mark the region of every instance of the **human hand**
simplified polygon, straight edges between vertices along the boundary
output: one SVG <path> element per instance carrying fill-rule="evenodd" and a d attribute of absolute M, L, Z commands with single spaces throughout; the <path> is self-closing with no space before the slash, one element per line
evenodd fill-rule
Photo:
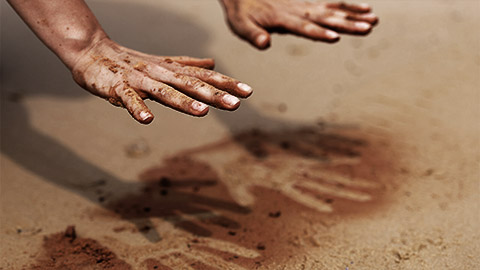
<path fill-rule="evenodd" d="M 326 42 L 335 42 L 339 40 L 339 33 L 363 35 L 368 34 L 372 28 L 378 21 L 378 17 L 372 13 L 369 5 L 365 4 L 349 4 L 341 2 L 333 3 L 322 3 L 297 0 L 222 0 L 228 22 L 232 30 L 241 38 L 246 40 L 259 49 L 265 49 L 269 47 L 270 43 L 270 37 L 269 32 L 285 32 L 315 40 Z"/>
<path fill-rule="evenodd" d="M 214 59 L 201 59 L 189 57 L 165 57 L 146 54 L 120 46 L 107 37 L 98 41 L 82 54 L 73 66 L 72 71 L 74 79 L 79 85 L 92 93 L 105 99 L 114 105 L 124 107 L 139 123 L 148 124 L 153 120 L 154 116 L 145 104 L 143 99 L 151 99 L 179 111 L 195 116 L 203 116 L 208 113 L 209 105 L 226 110 L 235 110 L 240 106 L 240 100 L 236 97 L 247 98 L 252 92 L 251 87 L 234 79 L 213 71 Z"/>

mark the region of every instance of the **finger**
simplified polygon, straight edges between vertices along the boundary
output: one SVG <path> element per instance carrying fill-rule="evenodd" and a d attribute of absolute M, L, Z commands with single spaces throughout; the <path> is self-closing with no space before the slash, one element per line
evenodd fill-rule
<path fill-rule="evenodd" d="M 374 25 L 378 23 L 378 17 L 374 14 L 373 13 L 361 14 L 349 13 L 348 15 L 347 13 L 346 19 L 354 21 L 362 21 L 367 22 L 373 26 Z"/>
<path fill-rule="evenodd" d="M 199 79 L 185 75 L 180 74 L 176 74 L 171 78 L 166 80 L 166 82 L 187 95 L 198 100 L 221 109 L 234 110 L 238 108 L 240 104 L 240 100 L 236 97 L 218 89 Z"/>
<path fill-rule="evenodd" d="M 170 57 L 167 59 L 171 59 L 175 62 L 185 65 L 199 67 L 199 68 L 212 69 L 215 67 L 215 63 L 214 59 L 210 58 L 197 58 L 185 56 L 178 56 L 174 57 Z"/>
<path fill-rule="evenodd" d="M 140 96 L 136 92 L 133 88 L 123 88 L 123 86 L 116 89 L 116 93 L 121 100 L 124 106 L 132 116 L 134 118 L 139 122 L 143 124 L 148 124 L 152 121 L 154 117 L 153 115 Z"/>
<path fill-rule="evenodd" d="M 329 42 L 335 42 L 339 40 L 339 35 L 335 32 L 324 28 L 316 24 L 302 18 L 294 16 L 289 16 L 284 18 L 284 19 L 280 21 L 280 26 L 284 28 L 294 34 L 308 38 L 314 40 Z"/>
<path fill-rule="evenodd" d="M 245 19 L 241 19 L 238 23 L 234 24 L 230 23 L 230 26 L 234 32 L 242 38 L 246 40 L 259 49 L 267 49 L 270 45 L 270 36 L 268 32 L 246 17 Z"/>
<path fill-rule="evenodd" d="M 236 97 L 218 89 L 200 79 L 177 73 L 171 71 L 160 66 L 154 65 L 147 65 L 143 67 L 143 71 L 147 72 L 150 77 L 158 81 L 163 82 L 171 86 L 189 96 L 195 99 L 221 109 L 234 110 L 238 108 L 240 104 L 240 100 Z"/>
<path fill-rule="evenodd" d="M 251 87 L 237 80 L 214 71 L 196 67 L 177 67 L 172 71 L 185 75 L 192 77 L 195 77 L 217 88 L 239 97 L 245 98 L 251 95 L 253 91 Z"/>
<path fill-rule="evenodd" d="M 366 22 L 360 21 L 353 21 L 349 20 L 345 17 L 337 16 L 329 16 L 331 17 L 322 18 L 318 23 L 323 26 L 334 30 L 342 33 L 357 34 L 364 35 L 369 33 L 372 29 L 372 25 Z"/>
<path fill-rule="evenodd" d="M 152 61 L 154 59 L 159 62 L 166 62 L 168 63 L 173 62 L 177 62 L 186 65 L 190 65 L 197 66 L 210 69 L 213 69 L 215 64 L 214 59 L 208 58 L 197 58 L 185 56 L 181 56 L 163 57 L 144 53 L 128 49 L 129 53 L 133 55 L 138 56 L 146 62 Z M 123 61 L 130 64 L 131 59 L 127 58 Z"/>
<path fill-rule="evenodd" d="M 149 98 L 154 100 L 164 105 L 184 113 L 195 116 L 205 116 L 208 112 L 208 105 L 193 99 L 171 87 L 165 84 L 152 79 L 147 77 L 141 76 L 142 80 L 134 79 L 129 81 L 130 85 L 134 88 L 141 90 L 148 95 Z"/>
<path fill-rule="evenodd" d="M 328 3 L 327 6 L 329 8 L 339 9 L 343 10 L 350 11 L 358 13 L 367 13 L 371 11 L 371 6 L 365 3 L 357 4 L 351 4 L 343 2 L 338 2 L 336 3 Z"/>

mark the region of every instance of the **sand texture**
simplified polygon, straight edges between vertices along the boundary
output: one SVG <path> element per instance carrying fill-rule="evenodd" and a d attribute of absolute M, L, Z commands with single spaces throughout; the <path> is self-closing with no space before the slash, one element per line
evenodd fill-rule
<path fill-rule="evenodd" d="M 76 85 L 63 65 L 35 37 L 5 2 L 1 2 L 1 72 L 0 269 L 276 269 L 349 269 L 480 269 L 480 237 L 480 93 L 480 2 L 431 0 L 415 1 L 370 1 L 381 22 L 368 37 L 344 36 L 335 46 L 284 35 L 274 35 L 271 49 L 260 52 L 233 36 L 224 22 L 221 6 L 215 1 L 168 1 L 164 0 L 110 1 L 87 1 L 111 37 L 122 45 L 157 55 L 185 55 L 216 58 L 216 70 L 249 83 L 256 91 L 235 113 L 212 109 L 206 118 L 189 117 L 152 102 L 148 103 L 156 117 L 151 126 L 138 125 L 125 111 L 89 94 Z"/>

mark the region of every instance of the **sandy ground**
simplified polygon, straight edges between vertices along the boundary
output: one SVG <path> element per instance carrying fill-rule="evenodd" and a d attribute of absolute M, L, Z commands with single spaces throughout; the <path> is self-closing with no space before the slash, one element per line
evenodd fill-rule
<path fill-rule="evenodd" d="M 480 269 L 480 237 L 479 201 L 480 157 L 479 133 L 480 37 L 480 1 L 371 1 L 382 22 L 369 37 L 344 37 L 338 44 L 330 45 L 287 36 L 274 35 L 272 49 L 260 53 L 230 34 L 223 20 L 220 6 L 214 1 L 186 0 L 182 1 L 139 0 L 135 1 L 88 1 L 112 38 L 129 47 L 161 55 L 211 56 L 217 60 L 217 70 L 249 83 L 257 91 L 236 113 L 213 111 L 201 120 L 150 103 L 156 118 L 150 126 L 142 126 L 134 122 L 127 113 L 87 93 L 74 84 L 65 68 L 33 35 L 5 2 L 1 2 L 1 186 L 0 269 L 27 269 L 44 255 L 43 237 L 65 230 L 68 225 L 75 225 L 79 236 L 96 240 L 136 269 L 221 269 Z"/>

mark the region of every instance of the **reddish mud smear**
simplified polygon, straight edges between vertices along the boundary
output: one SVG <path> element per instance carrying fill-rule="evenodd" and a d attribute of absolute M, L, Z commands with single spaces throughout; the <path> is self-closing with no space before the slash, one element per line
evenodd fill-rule
<path fill-rule="evenodd" d="M 255 130 L 236 135 L 234 140 L 251 153 L 249 154 L 257 159 L 256 164 L 262 163 L 273 172 L 280 169 L 283 163 L 276 163 L 279 157 L 287 161 L 293 158 L 300 158 L 306 160 L 318 160 L 319 167 L 306 170 L 306 174 L 299 176 L 299 182 L 312 180 L 311 174 L 320 171 L 328 174 L 339 175 L 357 181 L 365 181 L 374 187 L 352 186 L 346 186 L 340 182 L 319 178 L 313 180 L 323 186 L 334 187 L 342 191 L 360 192 L 371 197 L 369 201 L 359 201 L 353 200 L 327 192 L 322 193 L 306 189 L 302 190 L 303 194 L 317 199 L 332 206 L 333 213 L 321 213 L 301 204 L 277 190 L 265 187 L 258 183 L 260 187 L 253 187 L 256 202 L 252 209 L 252 213 L 242 220 L 241 225 L 246 230 L 237 234 L 233 240 L 243 246 L 259 250 L 263 256 L 256 260 L 254 267 L 260 263 L 267 264 L 274 257 L 282 256 L 287 259 L 289 255 L 295 254 L 298 249 L 308 247 L 309 241 L 314 247 L 322 243 L 307 240 L 312 226 L 325 230 L 344 219 L 370 215 L 388 208 L 389 200 L 388 192 L 395 183 L 395 153 L 390 147 L 390 138 L 382 134 L 363 134 L 355 130 L 328 132 L 320 128 L 307 127 L 299 129 L 274 133 Z M 223 142 L 209 147 L 203 147 L 200 151 L 209 151 L 220 150 L 229 142 Z M 341 159 L 347 159 L 358 160 L 355 162 L 342 164 Z M 213 235 L 227 240 L 224 235 Z"/>
<path fill-rule="evenodd" d="M 305 194 L 332 206 L 333 212 L 328 215 L 345 216 L 349 215 L 364 216 L 388 206 L 389 199 L 388 194 L 388 189 L 395 185 L 395 174 L 399 171 L 395 166 L 395 151 L 391 149 L 387 136 L 371 136 L 349 132 L 333 134 L 320 134 L 313 130 L 304 130 L 300 133 L 310 133 L 319 140 L 312 141 L 313 147 L 307 150 L 298 147 L 295 142 L 288 142 L 291 149 L 295 149 L 292 154 L 326 161 L 327 165 L 320 165 L 307 171 L 303 171 L 301 175 L 304 181 L 313 181 L 325 187 L 338 190 L 358 193 L 370 196 L 370 199 L 365 201 L 349 199 L 334 192 L 318 192 L 302 187 L 298 187 Z M 352 186 L 332 179 L 327 175 L 337 175 L 352 180 Z M 322 177 L 314 176 L 319 171 L 328 176 Z M 358 162 L 338 162 L 343 159 L 350 159 Z M 305 142 L 305 136 L 301 135 L 302 139 L 301 144 Z M 358 182 L 366 182 L 368 185 L 363 186 Z M 292 134 L 293 137 L 299 135 Z"/>
<path fill-rule="evenodd" d="M 185 255 L 194 250 L 206 252 L 221 260 L 236 264 L 247 269 L 254 269 L 295 255 L 302 249 L 322 245 L 311 237 L 320 232 L 328 233 L 329 228 L 344 219 L 370 215 L 388 207 L 388 193 L 395 177 L 395 156 L 389 147 L 388 137 L 368 135 L 353 131 L 327 132 L 321 128 L 308 127 L 299 129 L 279 132 L 265 132 L 257 130 L 242 133 L 221 142 L 192 150 L 188 150 L 167 159 L 159 166 L 148 169 L 139 176 L 143 182 L 137 194 L 133 193 L 111 203 L 107 207 L 115 211 L 120 218 L 132 220 L 139 228 L 145 224 L 136 224 L 135 220 L 143 218 L 160 218 L 175 225 L 176 227 L 199 237 L 185 244 Z M 249 168 L 260 165 L 273 176 L 292 160 L 308 161 L 309 167 L 294 175 L 294 180 L 301 184 L 305 181 L 318 183 L 323 187 L 333 188 L 339 192 L 320 192 L 306 188 L 298 188 L 300 196 L 308 196 L 314 200 L 332 207 L 333 213 L 320 212 L 302 203 L 290 194 L 286 194 L 280 187 L 262 185 L 262 181 L 272 181 L 276 179 L 248 179 Z M 207 156 L 217 151 L 229 153 L 227 145 L 244 148 L 238 163 L 245 174 L 245 182 L 254 182 L 249 190 L 255 198 L 255 203 L 249 207 L 240 206 L 232 197 L 219 172 L 206 159 L 198 160 L 198 154 Z M 256 252 L 261 255 L 254 258 L 241 254 L 207 245 L 210 240 L 222 240 Z M 339 175 L 352 181 L 346 184 L 338 180 L 330 179 L 330 175 Z M 199 261 L 193 269 L 209 269 L 206 264 Z M 370 200 L 360 201 L 358 193 L 364 196 L 370 196 Z M 324 173 L 325 177 L 312 177 L 319 172 Z M 353 192 L 352 197 L 344 196 L 344 192 Z M 354 181 L 363 181 L 369 185 L 363 186 Z M 194 218 L 184 219 L 185 213 Z M 167 261 L 161 260 L 168 266 Z"/>
<path fill-rule="evenodd" d="M 325 187 L 346 191 L 359 192 L 370 195 L 371 200 L 358 202 L 341 196 L 335 193 L 321 193 L 305 188 L 298 188 L 308 196 L 314 197 L 332 206 L 334 210 L 333 215 L 344 214 L 363 215 L 375 211 L 386 205 L 388 201 L 387 186 L 392 184 L 396 172 L 394 151 L 390 147 L 389 138 L 384 135 L 375 134 L 375 137 L 367 134 L 361 134 L 354 130 L 327 132 L 322 128 L 307 127 L 296 130 L 273 133 L 255 131 L 239 134 L 235 138 L 237 142 L 243 145 L 251 154 L 259 159 L 266 159 L 264 164 L 273 170 L 283 164 L 268 163 L 268 157 L 282 157 L 286 160 L 296 157 L 306 160 L 319 160 L 318 167 L 311 167 L 298 176 L 300 181 L 313 181 Z M 349 186 L 341 182 L 330 179 L 328 175 L 337 175 L 352 180 L 353 185 Z M 326 177 L 317 177 L 316 172 L 322 172 Z M 357 181 L 366 181 L 369 185 L 363 186 Z"/>
<path fill-rule="evenodd" d="M 389 144 L 386 142 L 371 140 L 368 147 L 364 147 L 361 153 L 361 163 L 353 165 L 340 165 L 329 168 L 331 171 L 336 172 L 349 177 L 369 180 L 378 186 L 374 188 L 369 188 L 355 187 L 354 190 L 366 193 L 371 196 L 371 200 L 358 203 L 332 196 L 324 196 L 325 201 L 333 206 L 335 210 L 332 214 L 341 216 L 350 215 L 357 216 L 369 214 L 387 208 L 390 201 L 389 193 L 396 184 L 395 174 L 399 171 L 395 163 L 395 155 Z"/>
<path fill-rule="evenodd" d="M 260 157 L 255 155 L 259 148 L 264 150 L 266 155 L 294 155 L 309 159 L 327 160 L 327 159 L 335 156 L 344 157 L 356 157 L 360 155 L 357 147 L 365 146 L 366 142 L 364 140 L 353 137 L 346 137 L 338 134 L 322 132 L 322 128 L 305 127 L 297 130 L 289 130 L 276 133 L 264 132 L 257 130 L 253 130 L 249 132 L 237 134 L 234 139 L 252 153 L 255 157 Z"/>
<path fill-rule="evenodd" d="M 70 269 L 68 270 L 101 269 L 130 270 L 133 268 L 125 262 L 117 258 L 117 256 L 107 248 L 101 245 L 96 241 L 92 239 L 77 237 L 74 226 L 68 226 L 65 232 L 58 233 L 45 237 L 43 246 L 45 251 L 43 258 L 39 258 L 36 265 L 32 265 L 29 269 L 53 269 Z"/>
<path fill-rule="evenodd" d="M 218 177 L 215 172 L 208 164 L 185 157 L 176 156 L 165 161 L 163 166 L 149 169 L 140 175 L 141 180 L 145 183 L 141 188 L 141 192 L 137 194 L 132 194 L 111 202 L 107 207 L 115 212 L 117 216 L 128 220 L 155 217 L 162 217 L 165 221 L 173 223 L 176 227 L 198 236 L 210 236 L 212 232 L 203 225 L 211 225 L 224 228 L 239 228 L 239 224 L 235 221 L 221 215 L 212 214 L 212 210 L 219 209 L 244 214 L 250 211 L 246 208 L 238 205 L 230 200 L 224 200 L 217 194 L 229 194 L 226 189 L 219 191 L 217 185 Z M 181 218 L 183 214 L 207 216 L 209 218 L 197 217 L 200 224 Z M 215 196 L 210 197 L 201 195 L 203 189 L 216 189 Z M 138 230 L 143 233 L 148 233 L 151 228 L 145 229 L 145 223 L 136 223 Z M 121 232 L 123 229 L 115 229 L 114 232 Z"/>

